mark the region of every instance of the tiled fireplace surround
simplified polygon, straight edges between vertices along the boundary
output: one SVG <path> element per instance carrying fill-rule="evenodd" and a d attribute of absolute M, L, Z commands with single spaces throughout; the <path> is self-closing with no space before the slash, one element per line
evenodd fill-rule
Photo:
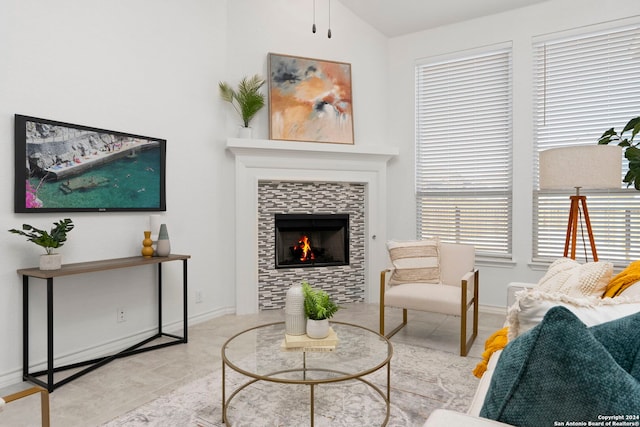
<path fill-rule="evenodd" d="M 385 147 L 249 139 L 228 139 L 227 148 L 235 157 L 236 203 L 236 242 L 248 242 L 236 248 L 236 314 L 255 313 L 259 310 L 282 307 L 286 291 L 291 284 L 301 279 L 306 279 L 315 286 L 331 289 L 339 301 L 378 301 L 378 274 L 387 264 L 386 247 L 386 163 L 397 154 L 397 149 Z M 334 212 L 348 210 L 352 217 L 350 246 L 354 257 L 349 266 L 275 270 L 273 256 L 267 248 L 273 238 L 273 214 L 278 213 L 317 213 Z M 316 193 L 311 197 L 307 194 L 302 205 L 299 196 L 308 189 Z M 336 197 L 328 198 L 332 193 L 336 193 Z"/>
<path fill-rule="evenodd" d="M 259 310 L 284 308 L 287 290 L 292 284 L 307 281 L 314 287 L 326 290 L 339 303 L 363 302 L 364 298 L 365 271 L 364 267 L 365 193 L 365 185 L 358 183 L 328 182 L 259 181 L 258 186 L 258 282 Z M 327 266 L 299 268 L 275 268 L 275 227 L 274 214 L 334 214 L 344 213 L 349 214 L 349 264 L 342 266 Z"/>

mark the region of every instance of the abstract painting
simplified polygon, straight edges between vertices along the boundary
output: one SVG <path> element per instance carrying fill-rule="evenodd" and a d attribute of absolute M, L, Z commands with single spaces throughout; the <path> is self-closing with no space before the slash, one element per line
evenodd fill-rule
<path fill-rule="evenodd" d="M 282 140 L 354 144 L 353 125 L 351 71 L 351 65 L 346 63 L 269 53 L 269 83 L 270 139 Z"/>

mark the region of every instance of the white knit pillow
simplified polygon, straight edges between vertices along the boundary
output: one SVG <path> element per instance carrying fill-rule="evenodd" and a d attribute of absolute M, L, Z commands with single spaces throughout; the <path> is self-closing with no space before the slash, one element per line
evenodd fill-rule
<path fill-rule="evenodd" d="M 613 264 L 609 262 L 593 262 L 581 264 L 574 260 L 567 258 L 560 258 L 552 263 L 544 276 L 538 283 L 536 287 L 537 290 L 549 293 L 555 292 L 575 297 L 590 296 L 601 296 L 613 275 Z"/>
<path fill-rule="evenodd" d="M 439 240 L 438 237 L 430 239 L 417 241 L 389 241 L 387 244 L 390 258 L 394 268 L 393 272 L 389 280 L 389 285 L 394 285 L 408 283 L 440 283 L 439 250 Z"/>

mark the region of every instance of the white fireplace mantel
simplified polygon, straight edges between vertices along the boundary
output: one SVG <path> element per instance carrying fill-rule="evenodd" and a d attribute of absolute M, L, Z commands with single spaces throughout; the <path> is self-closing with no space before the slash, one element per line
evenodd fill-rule
<path fill-rule="evenodd" d="M 236 182 L 235 223 L 236 241 L 249 243 L 236 246 L 236 314 L 256 313 L 258 309 L 258 229 L 258 182 L 266 180 L 364 183 L 366 188 L 366 201 L 365 213 L 366 229 L 365 252 L 365 301 L 378 302 L 378 271 L 386 266 L 386 172 L 387 162 L 398 154 L 398 150 L 393 147 L 350 145 L 268 140 L 229 138 L 226 147 L 235 157 L 235 178 Z M 255 260 L 252 266 L 237 261 L 241 259 Z"/>

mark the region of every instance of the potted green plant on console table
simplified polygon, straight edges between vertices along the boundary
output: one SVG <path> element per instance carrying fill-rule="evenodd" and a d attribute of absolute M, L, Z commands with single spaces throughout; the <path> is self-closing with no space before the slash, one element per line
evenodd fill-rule
<path fill-rule="evenodd" d="M 303 282 L 302 287 L 304 298 L 304 307 L 307 318 L 307 334 L 310 338 L 319 339 L 329 336 L 329 324 L 328 320 L 337 312 L 340 307 L 332 300 L 326 291 L 313 289 L 307 282 Z"/>
<path fill-rule="evenodd" d="M 22 224 L 22 230 L 12 229 L 7 231 L 27 237 L 27 240 L 32 242 L 44 248 L 47 254 L 41 256 L 39 266 L 40 270 L 56 270 L 61 268 L 62 260 L 61 254 L 54 253 L 53 250 L 62 246 L 67 239 L 67 233 L 71 231 L 74 227 L 71 219 L 67 218 L 54 223 L 54 225 L 48 233 L 46 230 L 39 229 L 27 224 Z"/>

